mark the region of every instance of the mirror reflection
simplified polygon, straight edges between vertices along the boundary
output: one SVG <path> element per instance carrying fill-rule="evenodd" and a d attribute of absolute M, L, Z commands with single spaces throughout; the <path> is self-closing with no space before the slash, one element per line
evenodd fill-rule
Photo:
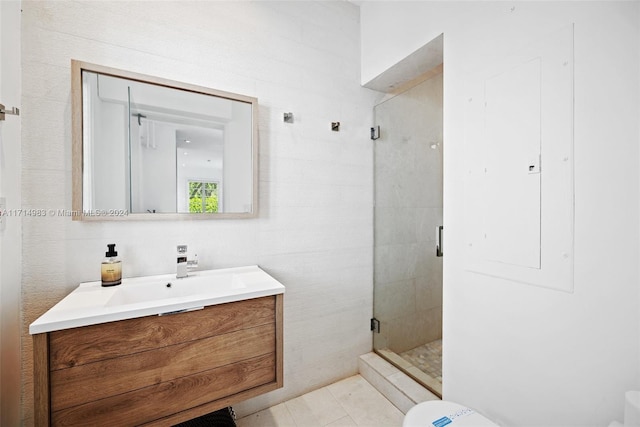
<path fill-rule="evenodd" d="M 82 102 L 82 151 L 81 208 L 83 212 L 125 211 L 133 215 L 187 214 L 194 217 L 255 216 L 257 198 L 255 192 L 256 172 L 255 99 L 181 84 L 125 72 L 121 76 L 114 69 L 97 70 L 80 63 L 79 67 Z"/>

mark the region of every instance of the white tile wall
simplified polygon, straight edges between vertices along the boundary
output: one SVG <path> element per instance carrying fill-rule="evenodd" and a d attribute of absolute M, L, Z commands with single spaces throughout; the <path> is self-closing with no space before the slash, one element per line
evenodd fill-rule
<path fill-rule="evenodd" d="M 267 407 L 357 372 L 357 356 L 371 350 L 368 322 L 372 309 L 372 148 L 368 135 L 376 93 L 359 86 L 359 16 L 357 7 L 347 2 L 269 2 L 73 1 L 23 2 L 22 41 L 23 100 L 22 105 L 23 194 L 24 208 L 71 209 L 71 132 L 70 65 L 71 58 L 258 97 L 260 105 L 260 217 L 253 220 L 83 223 L 60 217 L 23 218 L 24 418 L 27 425 L 32 422 L 31 340 L 26 334 L 27 326 L 80 282 L 99 279 L 99 267 L 108 243 L 116 242 L 125 277 L 172 272 L 175 244 L 185 243 L 197 249 L 201 268 L 217 268 L 257 263 L 285 284 L 285 388 L 237 407 L 241 414 Z M 283 124 L 282 114 L 291 111 L 295 116 L 295 124 Z M 331 120 L 343 123 L 340 133 L 330 131 Z"/>

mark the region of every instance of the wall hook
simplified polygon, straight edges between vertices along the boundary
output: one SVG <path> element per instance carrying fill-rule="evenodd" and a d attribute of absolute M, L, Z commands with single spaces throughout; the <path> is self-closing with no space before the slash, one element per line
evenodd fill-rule
<path fill-rule="evenodd" d="M 293 123 L 294 121 L 294 117 L 292 112 L 287 112 L 289 113 L 284 113 L 284 122 L 287 123 Z"/>
<path fill-rule="evenodd" d="M 6 114 L 19 116 L 20 112 L 19 108 L 13 107 L 9 110 L 5 110 L 5 106 L 2 104 L 0 104 L 0 121 L 1 121 L 5 120 L 5 116 Z"/>
<path fill-rule="evenodd" d="M 340 122 L 332 122 L 331 125 L 331 130 L 334 131 L 338 132 L 340 129 Z"/>

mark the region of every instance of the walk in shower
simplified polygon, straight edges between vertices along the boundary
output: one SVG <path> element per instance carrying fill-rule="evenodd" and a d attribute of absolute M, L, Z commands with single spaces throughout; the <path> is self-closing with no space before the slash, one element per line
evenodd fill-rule
<path fill-rule="evenodd" d="M 375 185 L 374 236 L 374 350 L 437 394 L 441 395 L 442 381 L 441 365 L 442 315 L 442 259 L 436 252 L 438 230 L 442 223 L 443 191 L 443 107 L 442 103 L 443 77 L 441 68 L 427 78 L 414 86 L 378 104 L 374 109 L 376 131 L 379 125 L 379 136 L 374 142 L 374 181 Z"/>

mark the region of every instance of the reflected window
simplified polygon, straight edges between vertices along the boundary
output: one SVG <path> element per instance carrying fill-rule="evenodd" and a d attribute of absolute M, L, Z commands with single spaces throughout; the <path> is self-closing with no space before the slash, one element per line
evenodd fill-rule
<path fill-rule="evenodd" d="M 189 196 L 189 213 L 214 213 L 218 212 L 218 182 L 189 181 L 189 188 L 188 192 Z"/>

